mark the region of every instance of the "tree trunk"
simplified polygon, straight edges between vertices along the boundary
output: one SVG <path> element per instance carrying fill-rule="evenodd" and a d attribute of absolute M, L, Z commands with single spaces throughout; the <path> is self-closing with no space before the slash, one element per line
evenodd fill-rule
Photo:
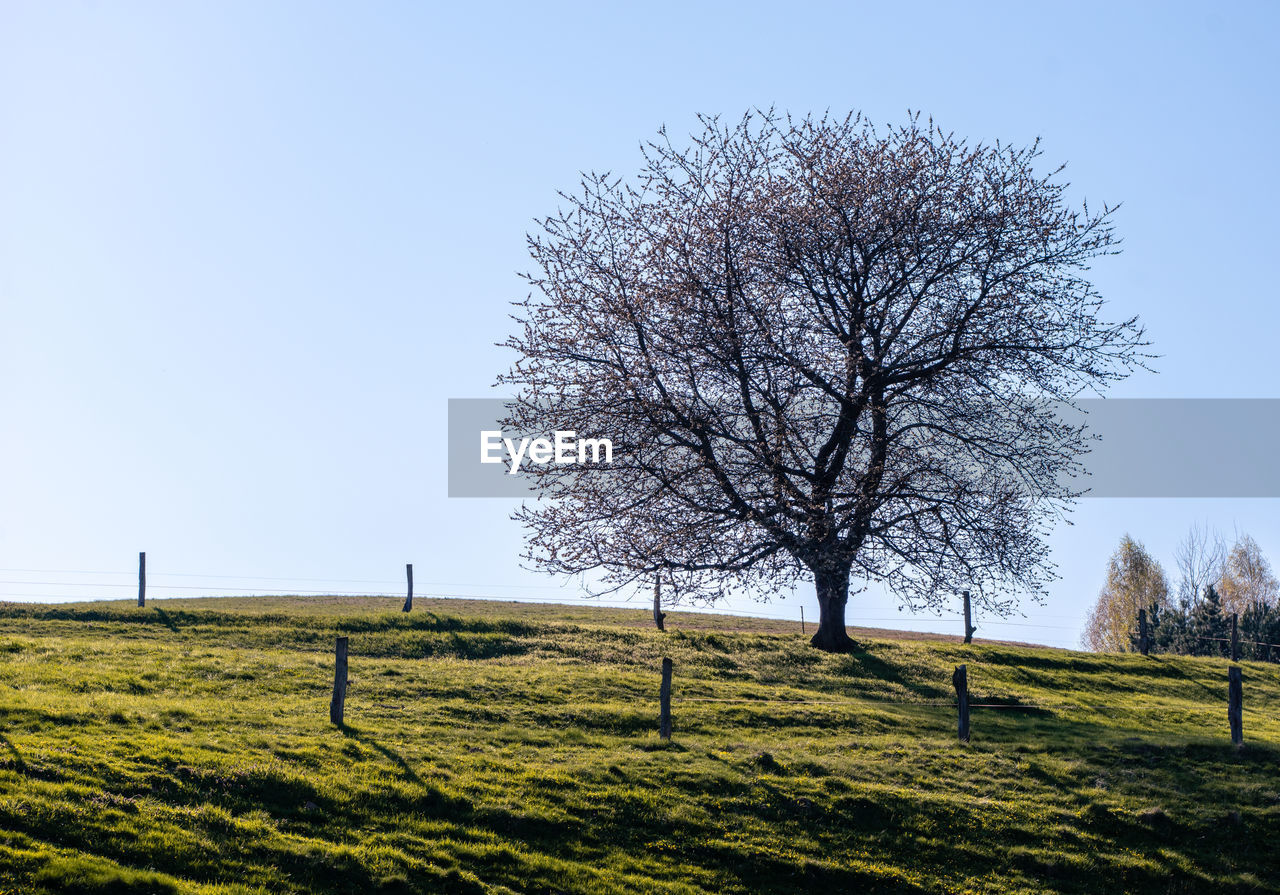
<path fill-rule="evenodd" d="M 818 628 L 811 639 L 811 645 L 819 649 L 830 652 L 851 652 L 855 647 L 855 643 L 848 635 L 845 628 L 845 611 L 848 595 L 850 566 L 842 564 L 823 564 L 814 569 L 815 582 L 820 613 Z"/>

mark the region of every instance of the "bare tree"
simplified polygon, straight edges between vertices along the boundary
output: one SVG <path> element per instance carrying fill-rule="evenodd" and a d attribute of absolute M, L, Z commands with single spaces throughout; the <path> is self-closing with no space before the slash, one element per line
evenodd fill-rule
<path fill-rule="evenodd" d="M 1147 551 L 1143 545 L 1126 534 L 1109 561 L 1106 583 L 1088 617 L 1082 639 L 1083 645 L 1092 650 L 1117 652 L 1134 651 L 1132 632 L 1136 629 L 1139 611 L 1166 607 L 1168 603 L 1168 583 L 1162 567 Z"/>
<path fill-rule="evenodd" d="M 1226 546 L 1221 534 L 1207 525 L 1198 523 L 1192 525 L 1182 542 L 1175 548 L 1174 557 L 1179 577 L 1178 594 L 1183 605 L 1190 607 L 1198 602 L 1207 586 L 1217 583 L 1221 579 L 1223 563 L 1226 557 Z"/>
<path fill-rule="evenodd" d="M 1053 573 L 1043 536 L 1077 495 L 1059 476 L 1078 467 L 1088 436 L 1053 412 L 1051 404 L 1102 387 L 1142 364 L 1142 332 L 1135 320 L 1103 322 L 1100 297 L 1085 277 L 1091 260 L 1115 252 L 1111 208 L 1070 210 L 1057 171 L 1036 172 L 1039 149 L 969 144 L 916 117 L 887 131 L 856 117 L 794 120 L 763 112 L 729 125 L 708 117 L 688 148 L 676 147 L 664 133 L 644 147 L 644 169 L 635 181 L 590 174 L 530 239 L 535 294 L 518 304 L 518 332 L 505 343 L 520 355 L 504 381 L 519 393 L 507 424 L 525 430 L 566 429 L 614 438 L 614 464 L 589 468 L 548 464 L 532 468 L 549 499 L 515 514 L 529 526 L 527 557 L 552 573 L 592 573 L 608 587 L 624 588 L 660 573 L 683 598 L 712 600 L 739 589 L 761 596 L 811 574 L 822 614 L 812 644 L 828 651 L 849 649 L 844 616 L 852 577 L 883 583 L 910 607 L 937 606 L 962 585 L 988 613 L 1007 613 L 1018 593 L 1040 594 Z"/>

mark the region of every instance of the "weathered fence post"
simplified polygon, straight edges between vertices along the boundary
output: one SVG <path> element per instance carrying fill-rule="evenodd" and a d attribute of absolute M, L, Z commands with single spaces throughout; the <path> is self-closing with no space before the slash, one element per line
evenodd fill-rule
<path fill-rule="evenodd" d="M 139 552 L 139 573 L 138 601 L 137 605 L 141 607 L 145 606 L 146 572 L 146 556 L 145 552 Z"/>
<path fill-rule="evenodd" d="M 806 629 L 804 612 L 803 605 L 800 609 L 802 630 L 802 636 L 806 635 Z"/>
<path fill-rule="evenodd" d="M 1243 746 L 1242 721 L 1242 674 L 1240 666 L 1231 666 L 1229 670 L 1229 695 L 1228 716 L 1233 744 L 1238 747 Z"/>
<path fill-rule="evenodd" d="M 655 579 L 653 603 L 653 615 L 655 624 L 659 631 L 665 631 L 664 620 L 666 615 L 661 610 L 661 584 L 660 579 Z"/>
<path fill-rule="evenodd" d="M 965 631 L 964 639 L 964 643 L 968 644 L 972 642 L 972 636 L 976 629 L 973 626 L 971 620 L 971 606 L 970 591 L 966 589 L 963 593 L 964 623 Z"/>
<path fill-rule="evenodd" d="M 348 638 L 343 636 L 336 639 L 334 688 L 330 711 L 331 722 L 339 727 L 344 726 L 344 712 L 348 673 Z"/>
<path fill-rule="evenodd" d="M 969 705 L 967 683 L 967 665 L 959 665 L 953 674 L 953 685 L 957 693 L 958 705 L 958 730 L 959 740 L 963 742 L 969 742 L 970 732 Z"/>
<path fill-rule="evenodd" d="M 659 734 L 661 739 L 670 741 L 672 733 L 672 724 L 670 703 L 673 665 L 669 658 L 663 658 L 662 663 L 662 676 L 660 692 L 660 705 Z"/>
<path fill-rule="evenodd" d="M 406 613 L 411 612 L 413 601 L 413 564 L 406 564 L 407 588 L 407 596 L 402 611 Z"/>
<path fill-rule="evenodd" d="M 1139 650 L 1142 655 L 1146 656 L 1149 652 L 1148 630 L 1147 623 L 1147 615 L 1145 609 L 1140 609 L 1138 618 L 1139 626 Z"/>
<path fill-rule="evenodd" d="M 1231 623 L 1231 661 L 1238 662 L 1240 657 L 1238 631 L 1238 613 L 1233 612 Z"/>

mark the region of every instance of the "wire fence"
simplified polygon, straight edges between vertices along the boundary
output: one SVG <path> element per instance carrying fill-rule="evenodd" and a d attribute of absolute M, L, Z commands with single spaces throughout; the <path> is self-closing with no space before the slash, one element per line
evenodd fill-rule
<path fill-rule="evenodd" d="M 148 574 L 147 589 L 192 598 L 222 596 L 403 598 L 404 579 L 226 575 L 167 571 Z M 73 601 L 100 598 L 103 592 L 124 594 L 137 589 L 136 570 L 0 568 L 0 575 L 23 577 L 0 579 L 0 600 Z M 648 597 L 597 597 L 551 585 L 417 581 L 415 597 L 431 599 L 466 599 L 591 606 L 622 609 L 639 607 Z M 1037 615 L 1036 620 L 997 618 L 980 620 L 981 629 L 1059 633 L 1057 639 L 1074 641 L 1081 625 L 1073 616 Z M 747 606 L 682 605 L 677 608 L 683 612 L 734 617 L 751 617 L 805 624 L 800 604 L 788 609 L 770 608 L 768 604 Z M 848 617 L 850 626 L 913 625 L 961 626 L 963 622 L 960 614 L 900 612 L 894 615 Z M 70 580 L 72 576 L 98 576 L 98 580 Z M 907 628 L 922 633 L 946 633 L 918 628 Z M 357 589 L 346 585 L 366 585 Z M 674 608 L 673 602 L 663 608 Z"/>
<path fill-rule="evenodd" d="M 311 596 L 400 598 L 405 591 L 390 589 L 406 583 L 397 579 L 335 578 L 220 575 L 167 571 L 146 581 L 153 590 L 188 593 L 194 596 L 234 595 L 257 596 Z M 1113 707 L 1066 702 L 1025 702 L 1014 696 L 1005 701 L 968 702 L 967 680 L 959 667 L 956 699 L 905 699 L 847 695 L 831 698 L 771 698 L 688 696 L 677 698 L 680 704 L 711 704 L 782 708 L 809 706 L 848 708 L 860 705 L 885 708 L 934 709 L 959 713 L 961 739 L 968 740 L 968 710 L 975 709 L 1008 712 L 1057 712 L 1082 711 L 1110 713 Z M 418 597 L 557 603 L 634 609 L 638 601 L 634 598 L 604 599 L 569 593 L 561 589 L 527 585 L 421 582 L 428 590 L 418 590 Z M 94 576 L 98 579 L 134 577 L 133 571 L 0 568 L 0 575 L 23 577 L 0 578 L 0 588 L 26 588 L 133 589 L 139 587 L 139 581 L 67 580 L 73 576 Z M 341 725 L 346 686 L 346 637 L 340 639 L 341 670 L 335 678 L 335 702 L 330 715 Z M 919 621 L 948 621 L 942 613 L 925 615 L 901 613 L 896 616 L 872 616 L 850 619 L 851 623 Z M 983 620 L 983 626 L 1075 631 L 1078 626 L 1002 620 Z M 19 593 L 0 591 L 0 600 L 16 598 L 63 600 L 79 598 L 45 591 Z M 1198 640 L 1280 649 L 1280 645 L 1250 639 L 1198 636 Z M 802 624 L 794 614 L 753 607 L 751 616 Z M 1232 666 L 1231 710 L 1237 719 L 1245 712 L 1239 702 L 1239 668 Z M 663 704 L 669 730 L 670 719 L 669 663 L 666 663 Z M 724 615 L 748 614 L 697 606 L 688 610 Z M 388 585 L 387 589 L 372 590 L 338 587 L 344 585 Z M 507 592 L 503 594 L 458 592 L 476 589 Z M 1238 722 L 1233 722 L 1232 739 L 1239 743 Z M 1132 715 L 1136 710 L 1127 708 L 1116 712 Z"/>
<path fill-rule="evenodd" d="M 1270 647 L 1280 649 L 1280 644 L 1278 644 L 1242 638 L 1237 638 L 1236 642 L 1242 644 L 1247 644 Z M 1224 643 L 1228 644 L 1232 643 L 1232 638 L 1194 635 L 1192 639 Z"/>

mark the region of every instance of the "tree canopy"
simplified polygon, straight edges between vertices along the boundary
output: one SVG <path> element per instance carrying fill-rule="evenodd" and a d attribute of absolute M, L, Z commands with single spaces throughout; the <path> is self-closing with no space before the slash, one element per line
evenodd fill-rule
<path fill-rule="evenodd" d="M 1280 584 L 1272 572 L 1271 565 L 1254 539 L 1246 533 L 1239 536 L 1222 564 L 1217 588 L 1222 600 L 1223 610 L 1228 613 L 1243 613 L 1256 604 L 1271 607 L 1276 605 L 1280 594 Z"/>
<path fill-rule="evenodd" d="M 1068 208 L 1059 169 L 1039 172 L 1040 147 L 971 144 L 915 116 L 899 127 L 877 128 L 859 116 L 787 118 L 770 112 L 749 114 L 731 125 L 710 117 L 684 147 L 663 133 L 643 147 L 643 167 L 634 179 L 591 173 L 530 236 L 533 293 L 517 310 L 518 331 L 505 343 L 519 355 L 503 381 L 518 388 L 508 425 L 525 430 L 573 430 L 613 438 L 616 458 L 607 470 L 547 465 L 531 470 L 551 500 L 525 506 L 516 516 L 528 524 L 528 558 L 553 573 L 593 573 L 611 588 L 662 577 L 681 598 L 713 600 L 741 587 L 764 596 L 805 576 L 814 579 L 822 615 L 813 644 L 831 650 L 849 647 L 844 620 L 851 579 L 880 582 L 911 607 L 937 606 L 963 587 L 988 611 L 1005 612 L 1017 593 L 1040 594 L 1052 574 L 1044 535 L 1077 495 L 1060 475 L 1078 467 L 1088 436 L 1055 413 L 1051 403 L 1104 387 L 1142 362 L 1143 333 L 1133 318 L 1109 323 L 1087 273 L 1092 260 L 1116 251 L 1111 209 Z"/>
<path fill-rule="evenodd" d="M 1108 563 L 1106 583 L 1088 617 L 1082 639 L 1084 646 L 1096 651 L 1131 651 L 1135 649 L 1133 634 L 1137 627 L 1139 611 L 1156 612 L 1169 606 L 1169 586 L 1163 569 L 1140 542 L 1125 534 Z"/>

